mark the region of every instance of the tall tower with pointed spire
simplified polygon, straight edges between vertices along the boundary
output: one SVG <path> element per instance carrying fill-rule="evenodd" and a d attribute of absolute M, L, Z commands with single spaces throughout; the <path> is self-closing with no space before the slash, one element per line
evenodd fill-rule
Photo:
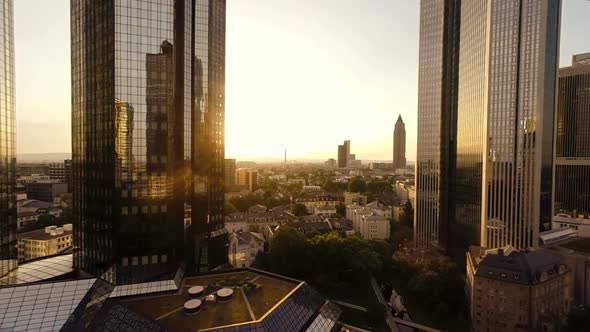
<path fill-rule="evenodd" d="M 400 114 L 395 125 L 393 143 L 393 166 L 394 170 L 406 168 L 406 134 L 405 125 Z"/>

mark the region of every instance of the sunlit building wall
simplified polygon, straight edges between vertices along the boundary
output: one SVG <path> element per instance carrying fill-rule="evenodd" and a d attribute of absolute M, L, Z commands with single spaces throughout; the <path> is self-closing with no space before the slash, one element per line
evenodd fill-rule
<path fill-rule="evenodd" d="M 525 248 L 537 245 L 539 232 L 550 228 L 551 217 L 554 112 L 556 103 L 555 96 L 558 60 L 561 0 L 536 0 L 502 1 L 488 1 L 487 15 L 482 21 L 487 23 L 486 91 L 484 111 L 485 128 L 483 173 L 481 246 L 493 248 L 511 245 L 517 248 Z"/>
<path fill-rule="evenodd" d="M 561 2 L 557 0 L 485 1 L 461 1 L 422 1 L 421 12 L 418 134 L 418 156 L 416 175 L 417 200 L 415 233 L 417 245 L 438 245 L 446 249 L 466 249 L 468 245 L 478 244 L 493 248 L 510 244 L 518 248 L 536 245 L 538 232 L 550 227 L 551 216 L 553 127 Z M 458 75 L 453 74 L 458 67 Z"/>
<path fill-rule="evenodd" d="M 457 114 L 457 130 L 456 177 L 454 190 L 455 194 L 454 206 L 455 215 L 451 222 L 449 248 L 453 255 L 459 257 L 464 254 L 469 245 L 480 245 L 482 193 L 482 178 L 485 137 L 485 108 L 487 83 L 486 78 L 486 69 L 487 53 L 486 49 L 487 35 L 486 20 L 488 8 L 488 0 L 461 1 L 461 19 L 459 57 L 458 105 Z"/>
<path fill-rule="evenodd" d="M 0 104 L 0 276 L 4 276 L 10 271 L 17 267 L 17 233 L 16 196 L 15 190 L 16 178 L 16 134 L 15 111 L 15 90 L 14 35 L 13 0 L 1 0 L 0 5 Z"/>
<path fill-rule="evenodd" d="M 224 129 L 225 85 L 225 0 L 103 1 L 76 0 L 71 2 L 73 194 L 74 234 L 74 267 L 96 275 L 103 274 L 114 283 L 123 284 L 172 277 L 181 265 L 191 270 L 206 271 L 227 261 L 227 234 L 223 226 Z"/>

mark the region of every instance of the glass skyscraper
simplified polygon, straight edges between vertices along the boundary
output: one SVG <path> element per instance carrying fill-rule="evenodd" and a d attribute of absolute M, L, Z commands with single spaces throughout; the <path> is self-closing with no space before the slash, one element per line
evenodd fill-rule
<path fill-rule="evenodd" d="M 539 231 L 549 228 L 551 217 L 553 129 L 561 2 L 557 0 L 521 0 L 517 1 L 483 0 L 463 1 L 423 0 L 421 4 L 420 63 L 418 136 L 416 229 L 416 245 L 437 245 L 449 250 L 458 249 L 463 252 L 469 244 L 495 248 L 509 244 L 519 248 L 536 245 Z"/>
<path fill-rule="evenodd" d="M 554 196 L 554 214 L 563 213 L 576 218 L 581 215 L 585 219 L 590 219 L 590 53 L 576 55 L 573 57 L 572 66 L 559 69 L 558 94 L 558 103 L 556 121 L 556 136 Z"/>
<path fill-rule="evenodd" d="M 417 159 L 416 164 L 416 196 L 414 237 L 417 246 L 447 246 L 451 217 L 453 213 L 449 202 L 453 202 L 451 188 L 454 177 L 455 131 L 457 100 L 458 47 L 459 43 L 459 0 L 421 0 L 420 15 L 419 66 Z"/>
<path fill-rule="evenodd" d="M 14 47 L 13 12 L 13 0 L 1 0 L 0 5 L 0 132 L 0 276 L 4 276 L 11 270 L 17 267 L 17 241 L 16 232 L 17 228 L 16 211 L 15 181 L 16 171 L 16 134 L 15 111 L 15 80 Z"/>
<path fill-rule="evenodd" d="M 225 69 L 225 0 L 109 0 L 105 1 L 73 0 L 71 4 L 73 193 L 74 215 L 74 267 L 92 274 L 101 275 L 116 284 L 136 283 L 170 277 L 181 265 L 190 270 L 205 271 L 222 264 L 227 260 L 227 235 L 223 226 L 223 213 Z"/>
<path fill-rule="evenodd" d="M 518 249 L 537 245 L 539 231 L 549 230 L 551 219 L 553 136 L 561 6 L 561 0 L 535 0 L 503 1 L 497 0 L 488 2 L 486 22 L 488 22 L 487 31 L 486 91 L 484 111 L 485 126 L 483 175 L 481 244 L 485 247 L 495 248 L 510 244 Z"/>

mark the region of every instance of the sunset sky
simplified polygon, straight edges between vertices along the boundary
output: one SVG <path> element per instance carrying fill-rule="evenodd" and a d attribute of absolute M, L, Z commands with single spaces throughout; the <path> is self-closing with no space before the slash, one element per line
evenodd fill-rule
<path fill-rule="evenodd" d="M 264 158 L 281 158 L 286 147 L 290 158 L 324 159 L 336 157 L 337 144 L 346 139 L 352 140 L 352 153 L 357 153 L 357 159 L 391 159 L 393 125 L 400 113 L 407 126 L 408 160 L 415 160 L 419 0 L 228 0 L 227 12 L 226 125 L 226 156 L 241 159 Z M 15 0 L 15 22 L 17 90 L 17 153 L 70 152 L 70 76 L 69 0 Z M 572 54 L 590 51 L 587 34 L 590 29 L 590 2 L 579 0 L 563 0 L 561 43 L 561 66 L 569 65 Z"/>

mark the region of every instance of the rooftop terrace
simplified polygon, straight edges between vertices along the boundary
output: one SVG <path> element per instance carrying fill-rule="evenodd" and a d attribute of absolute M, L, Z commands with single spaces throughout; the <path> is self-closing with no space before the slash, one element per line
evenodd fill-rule
<path fill-rule="evenodd" d="M 139 296 L 121 300 L 121 304 L 136 312 L 156 321 L 167 330 L 182 331 L 195 331 L 245 323 L 256 321 L 262 318 L 274 307 L 279 304 L 303 283 L 287 278 L 250 270 L 218 274 L 186 277 L 178 291 L 172 294 Z M 193 286 L 201 286 L 205 288 L 204 295 L 210 295 L 222 288 L 230 288 L 234 290 L 233 298 L 226 302 L 207 302 L 203 300 L 203 304 L 199 313 L 194 315 L 185 315 L 183 308 L 184 303 L 191 299 L 188 294 L 188 289 Z"/>

